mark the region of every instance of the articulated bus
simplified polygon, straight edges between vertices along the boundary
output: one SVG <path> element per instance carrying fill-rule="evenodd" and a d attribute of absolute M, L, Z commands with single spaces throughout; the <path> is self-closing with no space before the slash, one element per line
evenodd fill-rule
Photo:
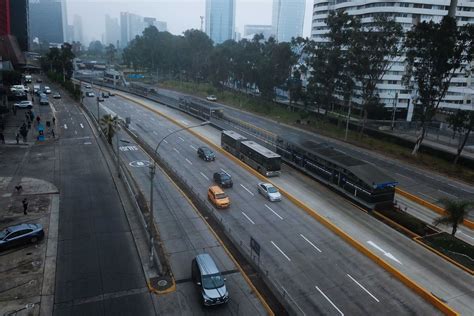
<path fill-rule="evenodd" d="M 221 138 L 221 146 L 226 150 L 255 169 L 260 173 L 268 177 L 280 175 L 281 165 L 281 156 L 275 153 L 263 146 L 259 144 L 249 140 L 245 137 L 233 131 L 222 131 Z"/>

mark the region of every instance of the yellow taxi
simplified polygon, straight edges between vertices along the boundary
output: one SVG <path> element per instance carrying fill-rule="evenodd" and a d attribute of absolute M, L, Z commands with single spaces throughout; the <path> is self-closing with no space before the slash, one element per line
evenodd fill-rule
<path fill-rule="evenodd" d="M 208 192 L 208 198 L 212 204 L 214 204 L 215 207 L 220 208 L 226 208 L 230 206 L 230 200 L 229 198 L 223 190 L 218 186 L 210 186 Z"/>

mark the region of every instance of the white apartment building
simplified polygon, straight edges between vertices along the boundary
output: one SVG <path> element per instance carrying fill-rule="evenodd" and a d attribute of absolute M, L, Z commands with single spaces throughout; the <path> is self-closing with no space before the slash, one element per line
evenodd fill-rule
<path fill-rule="evenodd" d="M 450 0 L 399 0 L 393 1 L 385 0 L 314 0 L 311 37 L 315 42 L 325 42 L 324 34 L 328 32 L 326 22 L 329 12 L 342 10 L 351 15 L 358 15 L 363 23 L 369 23 L 374 15 L 383 14 L 392 17 L 401 24 L 405 31 L 409 30 L 414 25 L 420 21 L 432 20 L 439 23 L 443 16 L 447 15 Z M 407 110 L 407 120 L 411 121 L 413 111 L 412 92 L 407 90 L 402 83 L 402 78 L 405 68 L 403 55 L 399 60 L 395 61 L 381 81 L 377 86 L 380 98 L 386 107 L 395 107 Z M 459 74 L 453 79 L 444 101 L 440 104 L 440 108 L 474 110 L 474 88 L 473 71 L 466 74 Z M 459 0 L 456 13 L 458 25 L 474 23 L 474 0 Z"/>

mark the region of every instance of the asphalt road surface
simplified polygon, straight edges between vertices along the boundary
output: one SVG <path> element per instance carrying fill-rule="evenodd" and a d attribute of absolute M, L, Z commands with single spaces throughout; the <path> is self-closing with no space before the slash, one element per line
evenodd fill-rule
<path fill-rule="evenodd" d="M 286 292 L 292 302 L 294 310 L 307 314 L 319 313 L 329 315 L 346 313 L 361 315 L 386 313 L 397 314 L 437 314 L 436 310 L 377 265 L 354 249 L 290 202 L 285 200 L 279 203 L 270 203 L 256 193 L 256 184 L 259 180 L 234 162 L 217 152 L 217 162 L 207 163 L 197 158 L 196 148 L 203 144 L 187 132 L 183 132 L 168 139 L 160 148 L 160 155 L 173 166 L 177 173 L 191 183 L 201 198 L 205 199 L 208 186 L 212 184 L 212 173 L 221 170 L 229 172 L 234 178 L 234 189 L 226 190 L 232 202 L 230 209 L 217 212 L 224 226 L 230 228 L 234 239 L 241 240 L 243 245 L 248 245 L 251 236 L 259 242 L 262 248 L 261 263 L 273 282 L 275 287 Z M 132 116 L 132 128 L 151 145 L 155 146 L 161 138 L 177 128 L 168 121 L 128 102 L 115 98 L 104 101 L 103 105 L 123 118 L 128 116 Z M 96 104 L 89 99 L 89 107 L 93 108 Z"/>
<path fill-rule="evenodd" d="M 60 138 L 59 152 L 60 160 L 60 172 L 59 181 L 61 206 L 60 211 L 58 248 L 54 308 L 54 315 L 154 315 L 155 312 L 132 235 L 111 176 L 85 117 L 71 100 L 63 96 L 62 100 L 52 100 L 56 115 L 56 133 Z"/>

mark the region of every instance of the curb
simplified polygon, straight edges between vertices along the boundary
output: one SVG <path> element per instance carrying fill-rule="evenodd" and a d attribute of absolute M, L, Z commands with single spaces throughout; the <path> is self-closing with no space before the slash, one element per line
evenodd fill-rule
<path fill-rule="evenodd" d="M 410 193 L 399 188 L 396 188 L 396 193 L 397 193 L 416 203 L 421 205 L 441 215 L 444 215 L 445 213 L 444 209 L 441 207 L 427 201 L 426 201 L 419 197 Z M 472 230 L 474 230 L 474 222 L 466 219 L 464 219 L 462 223 L 464 226 Z"/>
<path fill-rule="evenodd" d="M 446 315 L 458 315 L 460 314 L 424 288 L 384 260 L 376 255 L 359 242 L 354 239 L 334 224 L 320 215 L 314 210 L 285 191 L 280 189 L 281 193 L 286 196 L 289 200 L 302 209 L 310 216 L 322 224 L 327 228 L 340 237 L 361 253 L 383 268 L 416 293 L 436 308 Z M 232 155 L 208 140 L 194 131 L 188 129 L 188 132 L 219 151 L 259 178 L 266 181 L 271 182 L 266 178 L 255 170 L 245 164 Z M 118 95 L 163 117 L 169 120 L 178 126 L 185 127 L 184 125 L 165 114 L 142 103 L 120 93 Z"/>
<path fill-rule="evenodd" d="M 445 260 L 456 266 L 471 275 L 474 275 L 474 270 L 472 270 L 459 263 L 432 247 L 428 245 L 421 241 L 419 240 L 423 237 L 420 236 L 413 238 L 413 240 L 427 249 L 436 254 Z"/>

